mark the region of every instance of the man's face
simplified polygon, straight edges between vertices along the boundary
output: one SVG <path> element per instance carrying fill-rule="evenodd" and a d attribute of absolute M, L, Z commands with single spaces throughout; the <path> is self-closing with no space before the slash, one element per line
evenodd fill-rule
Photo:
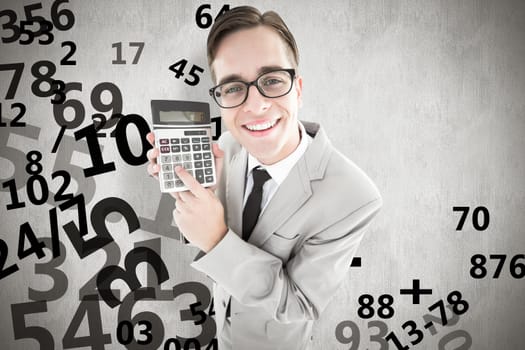
<path fill-rule="evenodd" d="M 272 164 L 283 159 L 295 150 L 300 141 L 297 118 L 298 108 L 301 104 L 302 79 L 298 76 L 293 83 L 292 89 L 289 94 L 276 98 L 268 98 L 261 95 L 255 86 L 250 86 L 247 100 L 240 106 L 229 109 L 221 109 L 222 119 L 227 128 L 238 142 L 263 164 Z M 242 80 L 248 82 L 255 80 L 259 75 L 268 70 L 283 68 L 294 68 L 287 54 L 287 49 L 284 43 L 277 33 L 265 26 L 259 26 L 254 28 L 238 31 L 228 35 L 222 39 L 212 64 L 218 84 L 231 80 Z"/>

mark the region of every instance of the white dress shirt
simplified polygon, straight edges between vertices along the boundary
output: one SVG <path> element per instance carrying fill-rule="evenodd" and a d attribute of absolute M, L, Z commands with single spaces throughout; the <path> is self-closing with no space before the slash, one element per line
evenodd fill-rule
<path fill-rule="evenodd" d="M 245 179 L 246 183 L 243 204 L 243 208 L 246 203 L 248 197 L 253 187 L 253 181 L 252 172 L 255 167 L 260 167 L 266 170 L 271 177 L 263 186 L 263 192 L 261 204 L 261 215 L 272 197 L 283 182 L 293 167 L 305 152 L 308 146 L 312 141 L 312 137 L 307 134 L 301 122 L 299 120 L 300 142 L 297 148 L 289 155 L 285 158 L 271 165 L 263 165 L 254 157 L 250 154 L 248 154 L 248 165 Z"/>

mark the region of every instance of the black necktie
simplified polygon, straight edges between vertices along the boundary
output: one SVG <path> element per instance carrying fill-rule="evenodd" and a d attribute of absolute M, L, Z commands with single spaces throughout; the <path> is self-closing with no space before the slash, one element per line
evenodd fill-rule
<path fill-rule="evenodd" d="M 257 221 L 261 211 L 261 203 L 264 183 L 272 177 L 267 172 L 267 171 L 258 167 L 252 170 L 253 183 L 253 187 L 248 197 L 243 211 L 242 228 L 242 237 L 246 242 L 249 238 Z M 231 311 L 231 299 L 227 306 L 226 317 L 230 317 Z"/>
<path fill-rule="evenodd" d="M 271 178 L 267 171 L 261 168 L 256 168 L 252 170 L 253 183 L 253 187 L 249 195 L 247 200 L 243 211 L 242 228 L 242 238 L 246 241 L 248 240 L 254 228 L 260 214 L 261 210 L 261 205 L 263 189 L 263 186 L 266 181 Z"/>

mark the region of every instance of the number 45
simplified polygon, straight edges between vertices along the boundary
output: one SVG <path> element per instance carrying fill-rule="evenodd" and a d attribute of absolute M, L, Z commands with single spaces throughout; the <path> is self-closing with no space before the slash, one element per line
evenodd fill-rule
<path fill-rule="evenodd" d="M 194 86 L 198 84 L 201 78 L 197 74 L 197 72 L 204 72 L 204 69 L 196 65 L 193 65 L 190 70 L 188 74 L 193 78 L 190 80 L 186 78 L 184 82 L 191 86 Z M 169 67 L 169 71 L 170 70 L 174 72 L 177 79 L 184 75 L 184 70 L 188 62 L 186 59 L 181 59 Z"/>

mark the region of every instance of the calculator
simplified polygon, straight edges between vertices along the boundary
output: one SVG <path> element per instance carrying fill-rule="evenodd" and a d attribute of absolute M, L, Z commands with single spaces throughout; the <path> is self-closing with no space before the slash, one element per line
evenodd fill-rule
<path fill-rule="evenodd" d="M 179 165 L 183 167 L 200 183 L 205 187 L 216 185 L 216 179 L 214 159 L 211 147 L 212 138 L 210 113 L 208 103 L 176 100 L 152 100 L 151 105 L 153 128 L 155 136 L 155 145 L 160 151 L 157 161 L 160 166 L 159 179 L 161 192 L 176 192 L 183 191 L 188 189 L 175 173 L 175 167 Z"/>

